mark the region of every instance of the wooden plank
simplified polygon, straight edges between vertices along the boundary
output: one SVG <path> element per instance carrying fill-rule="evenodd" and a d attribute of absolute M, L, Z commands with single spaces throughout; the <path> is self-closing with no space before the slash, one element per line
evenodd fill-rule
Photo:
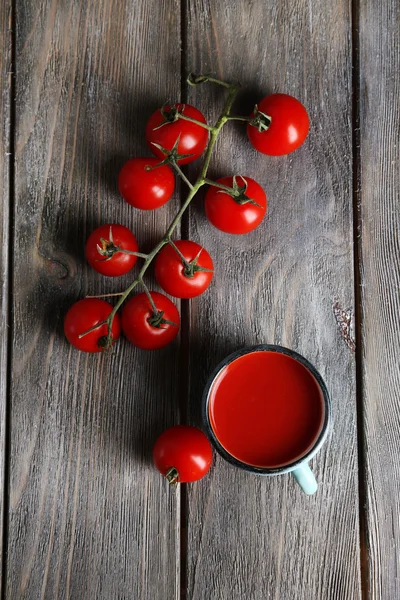
<path fill-rule="evenodd" d="M 6 597 L 10 599 L 146 598 L 177 598 L 179 591 L 179 493 L 173 496 L 151 463 L 151 447 L 158 433 L 177 420 L 177 363 L 179 344 L 154 354 L 138 351 L 123 340 L 107 355 L 84 355 L 69 346 L 62 333 L 63 316 L 71 304 L 82 296 L 123 290 L 132 277 L 109 281 L 89 269 L 83 259 L 84 242 L 92 229 L 102 223 L 119 221 L 133 229 L 143 250 L 164 232 L 179 204 L 178 198 L 156 213 L 142 214 L 128 206 L 118 195 L 116 184 L 118 170 L 129 156 L 148 155 L 144 138 L 144 123 L 151 110 L 180 92 L 180 16 L 178 2 L 41 1 L 17 4 L 16 187 L 14 330 L 14 354 L 11 417 L 10 514 Z"/>
<path fill-rule="evenodd" d="M 272 90 L 294 94 L 308 107 L 312 124 L 310 134 L 304 146 L 288 157 L 268 158 L 251 149 L 242 126 L 225 126 L 210 173 L 214 177 L 237 173 L 257 179 L 266 191 L 270 209 L 261 227 L 246 236 L 229 236 L 212 228 L 204 217 L 200 200 L 191 212 L 190 237 L 202 243 L 215 259 L 215 277 L 209 292 L 191 304 L 191 360 L 192 369 L 190 411 L 192 423 L 200 424 L 201 393 L 206 380 L 219 361 L 235 349 L 257 343 L 275 343 L 297 350 L 315 364 L 325 380 L 333 401 L 334 430 L 327 444 L 312 462 L 320 487 L 316 496 L 306 497 L 290 477 L 260 478 L 234 469 L 217 456 L 210 477 L 190 487 L 188 497 L 188 599 L 220 598 L 261 600 L 267 598 L 294 600 L 360 598 L 360 581 L 355 382 L 355 356 L 345 342 L 334 317 L 336 299 L 344 309 L 353 306 L 352 201 L 351 106 L 351 17 L 348 3 L 264 2 L 206 3 L 194 0 L 188 2 L 187 67 L 195 72 L 213 72 L 221 79 L 241 82 L 245 89 L 234 113 L 248 114 L 257 101 Z M 221 88 L 188 90 L 189 100 L 214 119 L 221 104 Z"/>
<path fill-rule="evenodd" d="M 398 548 L 400 536 L 400 478 L 398 458 L 400 395 L 400 327 L 399 323 L 400 303 L 400 252 L 399 241 L 400 221 L 399 200 L 400 146 L 399 142 L 400 120 L 400 57 L 398 39 L 400 23 L 400 9 L 398 1 L 390 0 L 381 3 L 376 0 L 368 3 L 359 3 L 360 115 L 360 161 L 359 184 L 361 251 L 360 276 L 362 308 L 362 324 L 361 335 L 363 407 L 365 430 L 364 439 L 366 524 L 365 537 L 368 556 L 366 563 L 366 587 L 370 599 L 389 600 L 400 597 L 400 566 Z"/>
<path fill-rule="evenodd" d="M 4 519 L 4 500 L 7 493 L 5 488 L 6 444 L 7 379 L 8 353 L 9 289 L 9 245 L 10 191 L 9 186 L 11 149 L 10 144 L 11 122 L 12 41 L 11 30 L 12 12 L 11 2 L 2 2 L 0 6 L 0 152 L 0 178 L 2 193 L 0 207 L 0 283 L 1 287 L 0 302 L 0 488 L 1 492 L 0 509 L 0 562 L 1 566 L 0 575 L 0 597 L 3 589 L 3 565 L 4 533 L 3 529 Z"/>

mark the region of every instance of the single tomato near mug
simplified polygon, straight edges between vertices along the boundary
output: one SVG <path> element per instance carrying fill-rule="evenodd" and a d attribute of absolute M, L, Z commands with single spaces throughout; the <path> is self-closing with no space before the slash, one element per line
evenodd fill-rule
<path fill-rule="evenodd" d="M 178 156 L 177 163 L 181 165 L 191 163 L 202 155 L 208 143 L 208 130 L 202 126 L 192 122 L 178 116 L 181 115 L 193 119 L 206 125 L 206 120 L 203 114 L 196 108 L 188 104 L 176 104 L 174 105 L 167 105 L 156 111 L 151 115 L 147 123 L 145 133 L 147 142 L 151 150 L 156 156 L 162 160 L 166 157 L 166 154 L 161 148 L 167 151 L 173 151 L 175 145 Z"/>
<path fill-rule="evenodd" d="M 165 296 L 157 292 L 151 291 L 150 294 L 155 307 L 155 311 L 145 292 L 136 295 L 128 301 L 122 310 L 121 323 L 124 334 L 131 343 L 140 348 L 149 350 L 158 349 L 167 345 L 174 340 L 179 331 L 180 319 L 179 313 L 175 305 Z"/>
<path fill-rule="evenodd" d="M 210 443 L 204 433 L 195 427 L 184 425 L 178 425 L 165 430 L 156 440 L 153 450 L 153 460 L 156 467 L 161 474 L 167 478 L 170 484 L 190 482 L 197 481 L 206 475 L 211 467 L 212 459 L 212 449 Z"/>
<path fill-rule="evenodd" d="M 66 315 L 64 321 L 64 332 L 67 339 L 74 347 L 81 351 L 95 353 L 103 351 L 107 346 L 107 341 L 108 327 L 104 322 L 109 316 L 113 309 L 113 306 L 104 300 L 97 298 L 84 298 L 71 306 Z M 121 330 L 120 318 L 117 312 L 113 319 L 111 331 L 113 343 L 119 338 Z M 84 333 L 93 328 L 95 329 L 89 333 Z M 100 327 L 95 328 L 99 323 L 103 323 Z"/>
<path fill-rule="evenodd" d="M 266 127 L 265 130 L 260 131 L 258 125 L 247 124 L 247 135 L 253 147 L 260 152 L 267 155 L 274 156 L 286 155 L 292 152 L 302 145 L 308 134 L 310 124 L 308 114 L 302 103 L 298 100 L 290 95 L 277 93 L 269 95 L 262 99 L 257 106 L 251 117 L 257 117 L 257 112 L 261 123 L 260 128 Z"/>
<path fill-rule="evenodd" d="M 172 296 L 186 299 L 195 297 L 203 293 L 209 285 L 212 279 L 214 266 L 211 257 L 207 251 L 198 244 L 192 241 L 186 240 L 179 240 L 169 244 L 165 245 L 159 253 L 155 262 L 155 275 L 158 282 L 162 289 Z"/>
<path fill-rule="evenodd" d="M 262 187 L 254 180 L 248 177 L 236 176 L 221 178 L 214 182 L 222 187 L 210 186 L 205 196 L 205 213 L 210 222 L 217 228 L 227 233 L 234 234 L 245 234 L 255 229 L 262 221 L 266 212 L 267 206 L 267 200 L 266 195 Z"/>
<path fill-rule="evenodd" d="M 132 269 L 137 260 L 138 245 L 135 236 L 127 227 L 116 224 L 107 224 L 99 227 L 91 233 L 86 243 L 85 254 L 90 266 L 102 275 L 113 277 L 124 275 Z"/>
<path fill-rule="evenodd" d="M 175 178 L 172 169 L 167 165 L 159 165 L 160 161 L 156 158 L 152 157 L 150 158 L 134 158 L 127 161 L 123 166 L 119 174 L 118 181 L 118 188 L 124 200 L 134 207 L 143 210 L 153 210 L 158 208 L 167 203 L 173 193 L 175 185 Z"/>

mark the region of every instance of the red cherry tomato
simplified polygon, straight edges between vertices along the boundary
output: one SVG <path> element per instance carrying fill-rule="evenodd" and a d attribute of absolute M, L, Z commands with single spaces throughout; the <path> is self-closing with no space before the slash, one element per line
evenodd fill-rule
<path fill-rule="evenodd" d="M 210 283 L 213 275 L 213 262 L 208 252 L 198 244 L 192 241 L 180 240 L 174 243 L 183 257 L 181 257 L 171 244 L 167 244 L 159 253 L 155 262 L 155 275 L 158 282 L 165 292 L 173 296 L 180 298 L 192 298 L 201 294 L 206 290 Z"/>
<path fill-rule="evenodd" d="M 136 208 L 144 210 L 152 210 L 160 207 L 166 203 L 171 197 L 174 191 L 175 181 L 174 174 L 171 168 L 167 165 L 156 166 L 160 161 L 156 158 L 135 158 L 126 162 L 119 173 L 118 182 L 118 188 L 123 198 L 130 204 Z"/>
<path fill-rule="evenodd" d="M 197 481 L 206 475 L 210 468 L 212 461 L 212 451 L 210 443 L 205 435 L 198 429 L 192 426 L 178 425 L 168 429 L 161 434 L 156 441 L 153 450 L 153 456 L 154 464 L 161 474 L 167 477 L 170 483 L 182 482 L 180 483 Z"/>
<path fill-rule="evenodd" d="M 78 349 L 85 352 L 101 352 L 104 348 L 108 331 L 107 325 L 103 324 L 89 333 L 80 338 L 79 336 L 108 318 L 114 307 L 104 300 L 96 298 L 85 298 L 73 304 L 66 314 L 64 321 L 64 332 L 69 342 Z M 117 312 L 114 316 L 111 331 L 114 343 L 119 337 L 121 331 L 120 318 Z"/>
<path fill-rule="evenodd" d="M 205 197 L 205 209 L 206 215 L 210 222 L 217 228 L 227 233 L 234 234 L 244 234 L 249 232 L 256 228 L 261 222 L 266 212 L 267 206 L 267 199 L 264 191 L 258 183 L 249 177 L 236 176 L 234 177 L 224 177 L 215 182 L 231 188 L 235 187 L 239 196 L 235 198 L 228 193 L 214 186 L 210 186 Z"/>
<path fill-rule="evenodd" d="M 178 104 L 170 106 L 166 106 L 154 112 L 150 117 L 147 123 L 145 133 L 147 142 L 152 152 L 162 160 L 166 156 L 160 149 L 153 145 L 155 143 L 161 146 L 168 151 L 172 150 L 179 137 L 177 150 L 179 155 L 191 155 L 176 161 L 181 165 L 190 163 L 199 158 L 206 148 L 208 141 L 208 130 L 200 125 L 187 121 L 176 116 L 179 112 L 188 117 L 206 124 L 206 120 L 203 114 L 194 107 L 188 104 Z M 177 119 L 168 122 L 168 118 Z M 164 111 L 165 117 L 163 116 L 162 111 Z"/>
<path fill-rule="evenodd" d="M 135 237 L 131 231 L 126 227 L 118 224 L 106 224 L 95 229 L 90 235 L 87 241 L 85 251 L 86 257 L 91 267 L 103 275 L 114 277 L 128 273 L 133 267 L 137 260 L 137 256 L 129 253 L 134 252 L 138 252 L 138 245 Z"/>
<path fill-rule="evenodd" d="M 157 309 L 157 313 L 155 314 L 146 293 L 139 293 L 128 301 L 122 311 L 122 315 L 121 319 L 123 332 L 129 341 L 137 347 L 150 350 L 160 348 L 170 343 L 178 335 L 180 320 L 179 313 L 175 305 L 165 296 L 157 292 L 150 292 L 154 303 Z"/>
<path fill-rule="evenodd" d="M 295 98 L 286 94 L 271 94 L 260 101 L 257 107 L 258 111 L 270 117 L 271 122 L 268 128 L 264 131 L 260 132 L 257 127 L 250 124 L 247 125 L 247 133 L 250 141 L 254 148 L 262 153 L 273 156 L 285 155 L 292 152 L 302 145 L 308 135 L 309 127 L 309 118 L 305 107 Z"/>

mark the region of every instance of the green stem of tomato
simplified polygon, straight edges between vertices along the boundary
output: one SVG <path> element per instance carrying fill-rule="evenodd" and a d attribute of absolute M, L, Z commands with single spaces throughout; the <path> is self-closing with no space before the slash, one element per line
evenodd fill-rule
<path fill-rule="evenodd" d="M 179 249 L 174 242 L 173 242 L 170 238 L 169 243 L 174 250 L 179 256 L 180 257 L 185 268 L 190 268 L 190 264 L 189 263 Z"/>
<path fill-rule="evenodd" d="M 140 281 L 140 282 L 148 299 L 153 311 L 153 316 L 158 315 L 158 310 L 151 295 L 151 293 L 149 289 L 143 280 L 142 278 Z"/>
<path fill-rule="evenodd" d="M 224 191 L 225 191 L 231 195 L 234 191 L 233 188 L 219 183 L 215 181 L 207 179 L 205 179 L 204 183 L 207 185 L 209 185 L 220 189 Z"/>
<path fill-rule="evenodd" d="M 112 297 L 119 296 L 123 295 L 124 292 L 115 292 L 117 293 L 113 293 L 94 295 L 87 295 L 86 298 L 99 298 Z M 97 324 L 96 329 L 98 326 Z"/>
<path fill-rule="evenodd" d="M 101 326 L 107 324 L 108 326 L 108 319 L 106 320 L 104 320 L 98 323 L 86 331 L 78 335 L 78 339 L 80 339 L 99 328 Z"/>
<path fill-rule="evenodd" d="M 236 116 L 230 116 L 226 119 L 229 121 L 236 121 L 251 122 L 254 118 L 254 117 Z"/>
<path fill-rule="evenodd" d="M 187 78 L 188 84 L 194 87 L 200 84 L 206 83 L 208 82 L 217 84 L 230 89 L 234 86 L 226 82 L 217 79 L 211 76 L 212 75 L 197 76 L 192 73 L 191 72 Z"/>
<path fill-rule="evenodd" d="M 255 110 L 256 114 L 252 117 L 236 116 L 229 116 L 228 119 L 230 121 L 235 121 L 246 122 L 257 128 L 260 131 L 264 131 L 268 129 L 272 121 L 272 117 L 260 112 Z"/>
<path fill-rule="evenodd" d="M 117 249 L 117 253 L 118 252 L 125 254 L 133 255 L 137 257 L 145 259 L 147 258 L 147 254 L 137 252 L 133 251 L 125 250 L 127 249 L 122 249 L 118 247 Z"/>
<path fill-rule="evenodd" d="M 209 131 L 213 131 L 214 127 L 202 122 L 187 116 L 181 113 L 178 113 L 178 119 L 180 119 L 188 121 L 208 130 Z"/>
<path fill-rule="evenodd" d="M 136 287 L 143 279 L 143 277 L 153 260 L 160 250 L 171 240 L 171 236 L 193 198 L 203 185 L 210 182 L 206 177 L 215 144 L 222 128 L 229 119 L 232 106 L 240 87 L 239 85 L 230 85 L 212 78 L 208 78 L 208 81 L 221 84 L 229 89 L 229 94 L 222 111 L 214 127 L 210 128 L 210 137 L 200 174 L 194 185 L 190 183 L 184 175 L 183 180 L 191 186 L 187 197 L 184 203 L 172 221 L 163 237 L 147 256 L 136 278 L 126 290 L 121 294 L 117 303 L 114 307 L 107 320 L 108 330 L 108 342 L 107 347 L 111 347 L 112 343 L 112 325 L 115 315 L 121 306 Z M 177 164 L 175 167 L 181 178 L 183 174 Z"/>
<path fill-rule="evenodd" d="M 192 183 L 190 182 L 179 166 L 176 161 L 171 161 L 170 163 L 172 167 L 173 167 L 184 182 L 188 185 L 189 189 L 192 189 L 193 187 Z"/>

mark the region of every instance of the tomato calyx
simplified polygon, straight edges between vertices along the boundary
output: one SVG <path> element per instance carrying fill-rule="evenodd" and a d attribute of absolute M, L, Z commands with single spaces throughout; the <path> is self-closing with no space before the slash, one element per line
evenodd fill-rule
<path fill-rule="evenodd" d="M 100 237 L 101 245 L 97 244 L 97 249 L 102 258 L 97 260 L 98 262 L 102 261 L 109 261 L 116 253 L 120 251 L 119 247 L 115 246 L 111 240 L 107 240 Z"/>
<path fill-rule="evenodd" d="M 174 144 L 171 150 L 169 150 L 160 145 L 155 142 L 151 142 L 153 146 L 159 149 L 166 157 L 156 166 L 162 166 L 160 165 L 168 164 L 177 165 L 178 161 L 193 156 L 193 154 L 178 154 L 178 147 L 180 139 L 180 134 Z"/>
<path fill-rule="evenodd" d="M 186 105 L 184 104 L 180 105 L 180 108 L 176 105 L 170 105 L 164 104 L 160 110 L 163 120 L 160 124 L 153 128 L 152 131 L 156 131 L 165 126 L 166 125 L 174 123 L 180 119 L 182 119 L 195 124 L 201 127 L 209 130 L 213 130 L 213 127 L 208 126 L 207 124 L 186 115 L 184 112 Z M 168 110 L 164 107 L 169 106 Z M 185 156 L 191 156 L 190 154 Z"/>
<path fill-rule="evenodd" d="M 178 324 L 171 321 L 163 318 L 164 312 L 165 311 L 154 311 L 151 317 L 148 318 L 148 323 L 153 327 L 157 328 L 161 328 L 161 326 L 165 324 L 174 326 L 178 326 Z"/>
<path fill-rule="evenodd" d="M 107 350 L 111 348 L 113 344 L 112 338 L 111 338 L 108 336 L 101 336 L 97 342 L 98 347 L 102 349 L 103 350 Z"/>
<path fill-rule="evenodd" d="M 211 269 L 206 268 L 199 265 L 197 263 L 202 252 L 204 248 L 200 248 L 200 249 L 192 261 L 188 261 L 174 242 L 170 238 L 169 243 L 181 259 L 184 269 L 183 273 L 185 277 L 189 278 L 193 278 L 197 272 L 209 272 L 213 273 L 214 271 Z"/>
<path fill-rule="evenodd" d="M 256 104 L 253 112 L 253 116 L 249 122 L 250 125 L 256 127 L 260 133 L 267 130 L 270 126 L 272 121 L 272 117 L 258 110 L 258 106 Z"/>
<path fill-rule="evenodd" d="M 216 193 L 225 193 L 230 195 L 236 203 L 237 202 L 240 206 L 248 203 L 261 208 L 261 206 L 253 199 L 246 195 L 248 184 L 246 180 L 243 176 L 239 176 L 244 183 L 241 187 L 237 180 L 237 176 L 233 176 L 233 184 L 232 188 L 221 189 Z"/>
<path fill-rule="evenodd" d="M 112 336 L 110 329 L 108 335 L 104 335 L 100 337 L 97 341 L 97 346 L 102 350 L 106 350 L 110 349 L 113 345 L 115 341 Z M 110 328 L 110 321 L 107 319 L 96 324 L 89 329 L 78 335 L 78 339 L 81 339 L 94 331 L 104 325 L 107 325 L 108 328 Z"/>
<path fill-rule="evenodd" d="M 101 245 L 97 244 L 97 251 L 102 257 L 101 259 L 97 259 L 97 262 L 106 262 L 112 259 L 112 258 L 116 253 L 121 252 L 119 253 L 129 254 L 137 256 L 145 256 L 133 251 L 127 250 L 115 245 L 113 240 L 112 227 L 110 226 L 109 236 L 109 240 L 101 237 L 100 239 Z"/>
<path fill-rule="evenodd" d="M 189 262 L 185 260 L 182 261 L 184 268 L 184 276 L 188 278 L 193 278 L 197 272 L 209 272 L 213 273 L 214 270 L 199 266 L 197 262 L 203 249 L 201 249 L 193 260 Z"/>
<path fill-rule="evenodd" d="M 160 329 L 162 325 L 170 325 L 178 327 L 178 324 L 172 321 L 163 318 L 165 311 L 159 311 L 152 297 L 151 293 L 147 287 L 142 280 L 142 284 L 144 288 L 145 293 L 149 301 L 150 305 L 152 309 L 152 316 L 147 319 L 148 323 L 153 327 Z"/>
<path fill-rule="evenodd" d="M 185 106 L 184 104 L 179 108 L 175 105 L 170 105 L 168 111 L 166 108 L 167 104 L 164 104 L 160 110 L 163 120 L 159 125 L 153 128 L 153 132 L 168 124 L 174 123 L 179 119 L 179 115 L 184 111 Z"/>
<path fill-rule="evenodd" d="M 165 475 L 165 476 L 171 486 L 175 486 L 179 481 L 179 474 L 178 470 L 174 467 L 170 467 Z"/>

